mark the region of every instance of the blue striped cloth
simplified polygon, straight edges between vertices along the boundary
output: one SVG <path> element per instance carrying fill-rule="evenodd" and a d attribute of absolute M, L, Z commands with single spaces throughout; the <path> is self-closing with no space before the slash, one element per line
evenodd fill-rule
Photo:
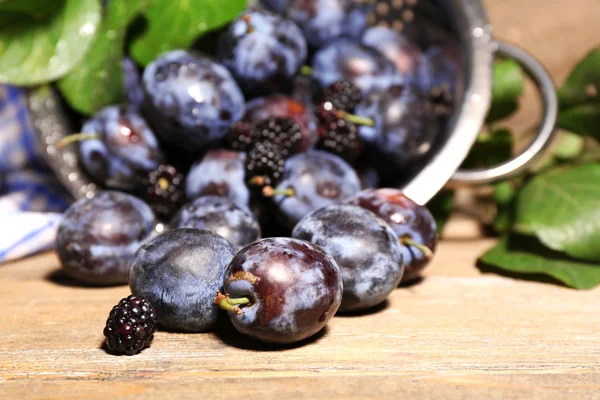
<path fill-rule="evenodd" d="M 62 213 L 71 203 L 72 199 L 46 166 L 41 156 L 29 118 L 23 89 L 0 85 L 0 262 L 19 258 L 52 248 L 57 227 Z"/>

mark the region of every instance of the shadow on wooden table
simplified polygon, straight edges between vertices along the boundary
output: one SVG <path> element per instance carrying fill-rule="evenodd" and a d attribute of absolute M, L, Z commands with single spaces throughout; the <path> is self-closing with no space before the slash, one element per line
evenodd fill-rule
<path fill-rule="evenodd" d="M 381 303 L 367 309 L 349 312 L 340 312 L 336 313 L 335 317 L 359 317 L 373 314 L 381 312 L 388 308 L 390 305 L 390 303 L 387 299 Z"/>
<path fill-rule="evenodd" d="M 286 344 L 279 344 L 267 343 L 260 341 L 239 333 L 231 323 L 228 318 L 220 318 L 214 331 L 217 337 L 227 345 L 240 349 L 263 352 L 267 351 L 282 351 L 294 349 L 310 344 L 315 343 L 327 335 L 328 327 L 326 326 L 316 334 L 311 337 L 296 343 Z"/>
<path fill-rule="evenodd" d="M 552 277 L 542 274 L 526 274 L 513 272 L 487 265 L 479 263 L 478 262 L 477 267 L 482 273 L 486 273 L 498 275 L 522 281 L 532 282 L 539 283 L 544 283 L 548 284 L 561 286 L 565 288 L 569 288 L 568 286 L 564 285 L 561 281 L 553 279 Z"/>
<path fill-rule="evenodd" d="M 93 289 L 104 289 L 108 287 L 125 286 L 125 284 L 105 285 L 97 285 L 86 283 L 81 282 L 74 279 L 70 277 L 60 269 L 57 269 L 47 274 L 44 278 L 49 281 L 57 285 L 69 287 L 77 287 Z"/>

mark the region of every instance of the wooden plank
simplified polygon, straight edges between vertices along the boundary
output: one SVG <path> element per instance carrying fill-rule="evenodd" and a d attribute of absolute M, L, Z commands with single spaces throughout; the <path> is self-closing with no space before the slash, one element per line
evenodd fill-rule
<path fill-rule="evenodd" d="M 216 333 L 188 334 L 158 332 L 152 347 L 136 357 L 112 357 L 100 349 L 104 321 L 111 306 L 129 291 L 126 287 L 91 289 L 68 285 L 55 274 L 59 263 L 52 253 L 0 267 L 0 399 L 134 399 L 141 398 L 214 399 L 237 398 L 251 399 L 344 398 L 436 398 L 440 399 L 489 398 L 547 398 L 596 399 L 600 383 L 599 290 L 580 292 L 557 286 L 480 273 L 474 266 L 475 258 L 494 243 L 491 239 L 480 239 L 472 224 L 456 223 L 449 227 L 449 233 L 423 283 L 394 291 L 386 307 L 370 315 L 334 318 L 325 333 L 306 345 L 293 348 L 267 350 L 229 331 L 224 323 Z M 600 8 L 595 0 L 485 0 L 498 36 L 517 42 L 544 61 L 558 81 L 564 79 L 576 61 L 596 45 L 600 34 Z M 527 103 L 521 123 L 536 121 L 536 105 Z"/>
<path fill-rule="evenodd" d="M 104 321 L 111 306 L 128 293 L 127 287 L 92 289 L 68 285 L 55 273 L 59 266 L 56 257 L 50 253 L 0 268 L 0 393 L 7 398 L 83 399 L 100 398 L 132 399 L 137 398 L 229 398 L 240 396 L 248 399 L 279 398 L 381 398 L 424 397 L 453 399 L 479 397 L 525 398 L 568 397 L 581 399 L 593 397 L 600 384 L 600 337 L 597 333 L 600 312 L 599 291 L 579 292 L 552 285 L 520 281 L 479 272 L 474 266 L 475 257 L 493 244 L 491 239 L 472 239 L 472 224 L 454 223 L 449 239 L 443 242 L 433 265 L 423 283 L 395 291 L 384 308 L 375 313 L 361 316 L 334 318 L 325 332 L 309 344 L 294 348 L 267 349 L 236 334 L 226 323 L 215 333 L 197 334 L 157 333 L 153 346 L 136 357 L 114 357 L 100 349 Z"/>

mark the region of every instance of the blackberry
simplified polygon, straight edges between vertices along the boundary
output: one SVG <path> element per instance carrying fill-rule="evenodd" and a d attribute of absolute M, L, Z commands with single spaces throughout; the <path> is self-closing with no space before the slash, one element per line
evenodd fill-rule
<path fill-rule="evenodd" d="M 231 131 L 226 140 L 229 147 L 234 150 L 239 151 L 249 151 L 256 143 L 268 141 L 277 145 L 280 149 L 283 156 L 287 157 L 297 152 L 301 141 L 303 137 L 300 125 L 294 119 L 286 117 L 267 117 L 269 118 L 259 120 L 252 123 L 244 121 L 233 125 Z"/>
<path fill-rule="evenodd" d="M 432 88 L 429 93 L 429 101 L 432 105 L 434 114 L 439 117 L 444 118 L 449 117 L 453 110 L 453 105 L 454 97 L 450 85 L 447 83 L 443 83 L 440 85 Z"/>
<path fill-rule="evenodd" d="M 254 124 L 250 122 L 246 121 L 240 121 L 232 125 L 231 130 L 225 138 L 226 146 L 232 150 L 241 151 L 247 151 L 252 145 L 254 141 L 253 134 L 253 128 Z"/>
<path fill-rule="evenodd" d="M 320 140 L 316 147 L 336 155 L 349 162 L 356 160 L 360 155 L 363 149 L 363 145 L 359 135 L 358 128 L 355 124 L 342 118 L 335 117 L 335 114 L 328 114 L 331 116 L 320 123 L 319 130 Z"/>
<path fill-rule="evenodd" d="M 279 146 L 273 142 L 263 141 L 255 144 L 248 154 L 246 166 L 246 170 L 247 176 L 253 184 L 260 186 L 272 186 L 277 184 L 281 178 L 284 167 L 285 159 Z"/>
<path fill-rule="evenodd" d="M 254 125 L 253 132 L 253 136 L 257 142 L 269 142 L 275 144 L 279 149 L 284 158 L 289 156 L 297 152 L 297 148 L 302 138 L 302 133 L 299 125 L 293 118 L 277 117 L 271 117 L 258 122 Z"/>
<path fill-rule="evenodd" d="M 348 112 L 353 112 L 356 107 L 361 101 L 361 93 L 359 88 L 350 80 L 345 78 L 339 80 L 334 83 L 324 91 L 323 101 L 327 101 L 331 103 L 334 108 Z"/>
<path fill-rule="evenodd" d="M 150 345 L 156 330 L 157 318 L 154 307 L 146 300 L 142 298 L 131 295 L 126 298 L 124 298 L 116 305 L 112 309 L 107 320 L 103 333 L 106 338 L 106 345 L 113 353 L 122 354 L 133 355 Z"/>
<path fill-rule="evenodd" d="M 158 217 L 164 219 L 168 219 L 182 206 L 185 201 L 185 176 L 174 167 L 170 165 L 162 164 L 156 169 L 148 174 L 143 180 L 142 184 L 145 191 L 142 195 L 143 199 L 148 203 Z"/>

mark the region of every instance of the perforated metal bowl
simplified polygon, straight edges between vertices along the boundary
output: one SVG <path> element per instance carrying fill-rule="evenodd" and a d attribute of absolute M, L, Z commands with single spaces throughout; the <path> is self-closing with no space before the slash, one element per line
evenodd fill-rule
<path fill-rule="evenodd" d="M 541 64 L 526 52 L 513 45 L 495 40 L 492 35 L 493 31 L 480 0 L 438 0 L 438 4 L 458 37 L 460 49 L 462 53 L 464 90 L 462 104 L 455 111 L 442 138 L 434 149 L 427 164 L 407 180 L 402 187 L 407 196 L 419 203 L 424 204 L 447 184 L 459 185 L 486 184 L 518 174 L 531 163 L 550 141 L 555 127 L 558 106 L 554 86 L 550 76 Z M 490 104 L 492 85 L 492 65 L 496 55 L 515 60 L 522 65 L 541 93 L 543 104 L 543 118 L 536 136 L 529 146 L 512 159 L 500 165 L 487 169 L 457 171 L 473 145 L 481 129 Z M 58 152 L 55 147 L 56 141 L 73 132 L 67 112 L 58 96 L 48 88 L 31 91 L 29 97 L 31 115 L 41 146 L 49 164 L 59 178 L 75 198 L 92 197 L 98 188 L 90 181 L 79 167 L 76 154 L 71 150 Z M 398 4 L 398 0 L 388 0 L 389 5 Z M 405 0 L 414 3 L 419 0 Z"/>

